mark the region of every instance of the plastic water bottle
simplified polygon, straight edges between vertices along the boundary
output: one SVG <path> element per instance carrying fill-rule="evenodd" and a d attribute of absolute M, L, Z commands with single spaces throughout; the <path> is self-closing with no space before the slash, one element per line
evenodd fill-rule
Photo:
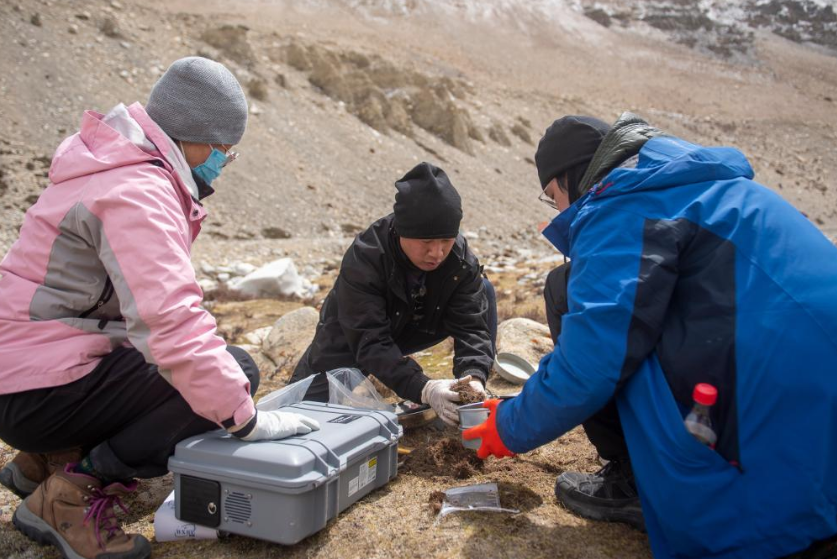
<path fill-rule="evenodd" d="M 709 409 L 717 402 L 717 390 L 713 385 L 705 383 L 700 383 L 695 386 L 693 393 L 694 406 L 685 419 L 685 425 L 687 429 L 697 440 L 713 449 L 717 441 L 717 436 L 712 425 L 709 414 Z"/>

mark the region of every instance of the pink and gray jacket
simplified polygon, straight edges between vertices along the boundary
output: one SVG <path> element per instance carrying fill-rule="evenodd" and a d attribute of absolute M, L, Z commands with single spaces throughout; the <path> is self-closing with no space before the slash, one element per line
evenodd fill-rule
<path fill-rule="evenodd" d="M 127 108 L 120 104 L 106 116 L 89 111 L 84 114 L 80 132 L 64 140 L 55 154 L 49 174 L 51 184 L 27 212 L 18 239 L 0 265 L 0 395 L 68 384 L 88 374 L 114 348 L 128 344 L 139 350 L 182 395 L 196 413 L 225 427 L 244 423 L 256 413 L 246 377 L 216 332 L 215 319 L 200 306 L 203 297 L 190 261 L 191 246 L 207 213 L 196 200 L 197 190 L 181 151 L 149 117 L 139 102 Z"/>

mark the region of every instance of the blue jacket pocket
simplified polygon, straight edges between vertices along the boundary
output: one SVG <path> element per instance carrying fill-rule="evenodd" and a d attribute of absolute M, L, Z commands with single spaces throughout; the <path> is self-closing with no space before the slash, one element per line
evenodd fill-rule
<path fill-rule="evenodd" d="M 753 537 L 754 527 L 750 525 L 748 515 L 741 512 L 747 510 L 746 493 L 742 482 L 743 474 L 716 452 L 698 441 L 686 430 L 681 412 L 673 396 L 656 356 L 652 355 L 642 365 L 620 393 L 617 402 L 641 498 L 650 540 L 655 557 L 712 557 L 741 546 Z"/>

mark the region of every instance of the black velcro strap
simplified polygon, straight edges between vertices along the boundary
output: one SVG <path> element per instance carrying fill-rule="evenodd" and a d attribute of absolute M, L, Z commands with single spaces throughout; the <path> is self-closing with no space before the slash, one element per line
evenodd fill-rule
<path fill-rule="evenodd" d="M 258 411 L 256 413 L 246 425 L 240 429 L 232 433 L 235 437 L 241 438 L 245 437 L 251 433 L 254 429 L 257 423 Z"/>

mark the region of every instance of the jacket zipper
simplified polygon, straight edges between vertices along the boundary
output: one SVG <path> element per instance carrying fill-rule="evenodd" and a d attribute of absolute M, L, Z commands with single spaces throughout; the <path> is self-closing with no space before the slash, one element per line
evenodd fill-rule
<path fill-rule="evenodd" d="M 449 272 L 441 284 L 443 288 L 449 284 L 452 277 L 458 273 L 461 275 L 461 271 L 465 266 L 462 264 L 466 264 L 465 260 L 457 257 L 458 259 L 457 268 Z M 432 306 L 430 310 L 431 313 L 429 317 L 428 325 L 433 325 L 436 321 L 440 305 L 440 304 Z M 441 301 L 441 294 L 438 300 Z"/>
<path fill-rule="evenodd" d="M 79 318 L 86 318 L 95 311 L 97 310 L 107 303 L 113 295 L 114 291 L 113 285 L 111 279 L 107 277 L 103 291 L 99 297 L 97 303 L 92 307 L 83 312 L 79 316 Z"/>

